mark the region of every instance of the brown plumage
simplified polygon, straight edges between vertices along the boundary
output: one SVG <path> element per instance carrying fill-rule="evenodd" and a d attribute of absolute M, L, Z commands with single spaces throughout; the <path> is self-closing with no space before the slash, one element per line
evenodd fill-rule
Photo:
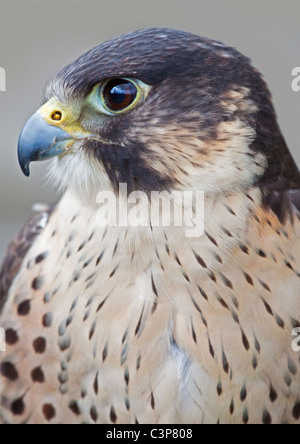
<path fill-rule="evenodd" d="M 292 350 L 292 330 L 300 325 L 300 175 L 280 132 L 266 84 L 244 56 L 223 44 L 174 30 L 153 29 L 139 31 L 102 44 L 61 71 L 48 87 L 46 103 L 39 114 L 48 125 L 62 129 L 72 135 L 72 146 L 55 158 L 51 172 L 55 184 L 67 189 L 56 209 L 33 220 L 10 246 L 0 277 L 0 325 L 7 331 L 7 351 L 0 354 L 0 422 L 9 423 L 300 423 L 300 375 L 299 354 Z M 101 189 L 116 192 L 120 182 L 126 182 L 129 190 L 156 191 L 205 190 L 205 234 L 192 239 L 185 236 L 185 227 L 100 227 L 97 221 L 96 195 Z M 93 99 L 98 84 L 113 78 L 137 79 L 148 87 L 136 106 L 119 113 L 109 113 Z M 20 164 L 27 174 L 29 161 L 45 158 L 39 147 L 23 149 L 24 139 L 21 135 L 19 150 Z M 78 133 L 86 135 L 78 141 Z"/>

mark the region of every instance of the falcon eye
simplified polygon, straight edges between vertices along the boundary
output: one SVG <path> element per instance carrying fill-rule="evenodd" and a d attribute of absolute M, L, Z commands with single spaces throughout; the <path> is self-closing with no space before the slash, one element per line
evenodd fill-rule
<path fill-rule="evenodd" d="M 88 103 L 95 109 L 102 114 L 112 116 L 129 111 L 146 98 L 151 87 L 138 79 L 128 78 L 112 78 L 103 81 L 95 86 L 87 99 Z"/>
<path fill-rule="evenodd" d="M 138 90 L 136 86 L 131 82 L 125 79 L 114 79 L 106 83 L 102 91 L 103 98 L 107 107 L 108 107 L 110 111 L 116 112 L 124 110 L 134 103 L 138 94 Z"/>

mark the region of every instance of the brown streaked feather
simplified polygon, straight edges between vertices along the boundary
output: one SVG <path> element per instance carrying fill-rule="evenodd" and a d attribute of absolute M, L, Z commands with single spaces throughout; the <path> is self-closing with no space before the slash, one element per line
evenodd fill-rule
<path fill-rule="evenodd" d="M 18 273 L 23 262 L 24 258 L 36 239 L 41 233 L 45 227 L 54 208 L 55 207 L 50 207 L 47 211 L 35 215 L 24 227 L 21 231 L 8 246 L 3 264 L 0 273 L 0 314 L 6 301 L 10 287 Z"/>
<path fill-rule="evenodd" d="M 0 423 L 135 423 L 238 423 L 283 422 L 298 423 L 299 365 L 291 350 L 291 332 L 299 318 L 299 220 L 293 226 L 288 220 L 284 230 L 275 214 L 269 214 L 261 205 L 261 195 L 257 187 L 245 193 L 206 200 L 207 235 L 191 240 L 185 238 L 182 230 L 147 228 L 142 230 L 98 228 L 95 209 L 87 207 L 81 212 L 81 200 L 68 190 L 45 228 L 28 253 L 10 294 L 10 303 L 6 303 L 0 321 L 0 325 L 11 330 L 15 337 L 1 361 L 0 390 L 3 402 L 0 408 Z M 44 251 L 50 251 L 46 260 L 37 263 L 35 259 Z M 27 261 L 34 265 L 26 270 Z"/>

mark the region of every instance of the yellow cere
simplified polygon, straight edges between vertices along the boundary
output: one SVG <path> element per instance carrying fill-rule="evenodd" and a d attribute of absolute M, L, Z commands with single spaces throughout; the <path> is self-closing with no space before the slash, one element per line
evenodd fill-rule
<path fill-rule="evenodd" d="M 80 117 L 82 109 L 82 102 L 76 102 L 69 104 L 64 104 L 55 97 L 51 99 L 39 109 L 39 112 L 44 119 L 48 124 L 53 126 L 57 126 L 68 133 L 74 138 L 79 137 L 81 138 L 86 135 L 87 137 L 91 135 L 81 127 L 78 121 Z"/>

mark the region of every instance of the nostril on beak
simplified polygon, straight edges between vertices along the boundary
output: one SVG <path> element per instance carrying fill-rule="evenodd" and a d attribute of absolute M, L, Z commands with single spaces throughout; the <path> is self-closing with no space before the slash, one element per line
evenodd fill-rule
<path fill-rule="evenodd" d="M 62 115 L 61 111 L 54 111 L 51 116 L 51 119 L 54 121 L 58 122 L 62 120 Z"/>

